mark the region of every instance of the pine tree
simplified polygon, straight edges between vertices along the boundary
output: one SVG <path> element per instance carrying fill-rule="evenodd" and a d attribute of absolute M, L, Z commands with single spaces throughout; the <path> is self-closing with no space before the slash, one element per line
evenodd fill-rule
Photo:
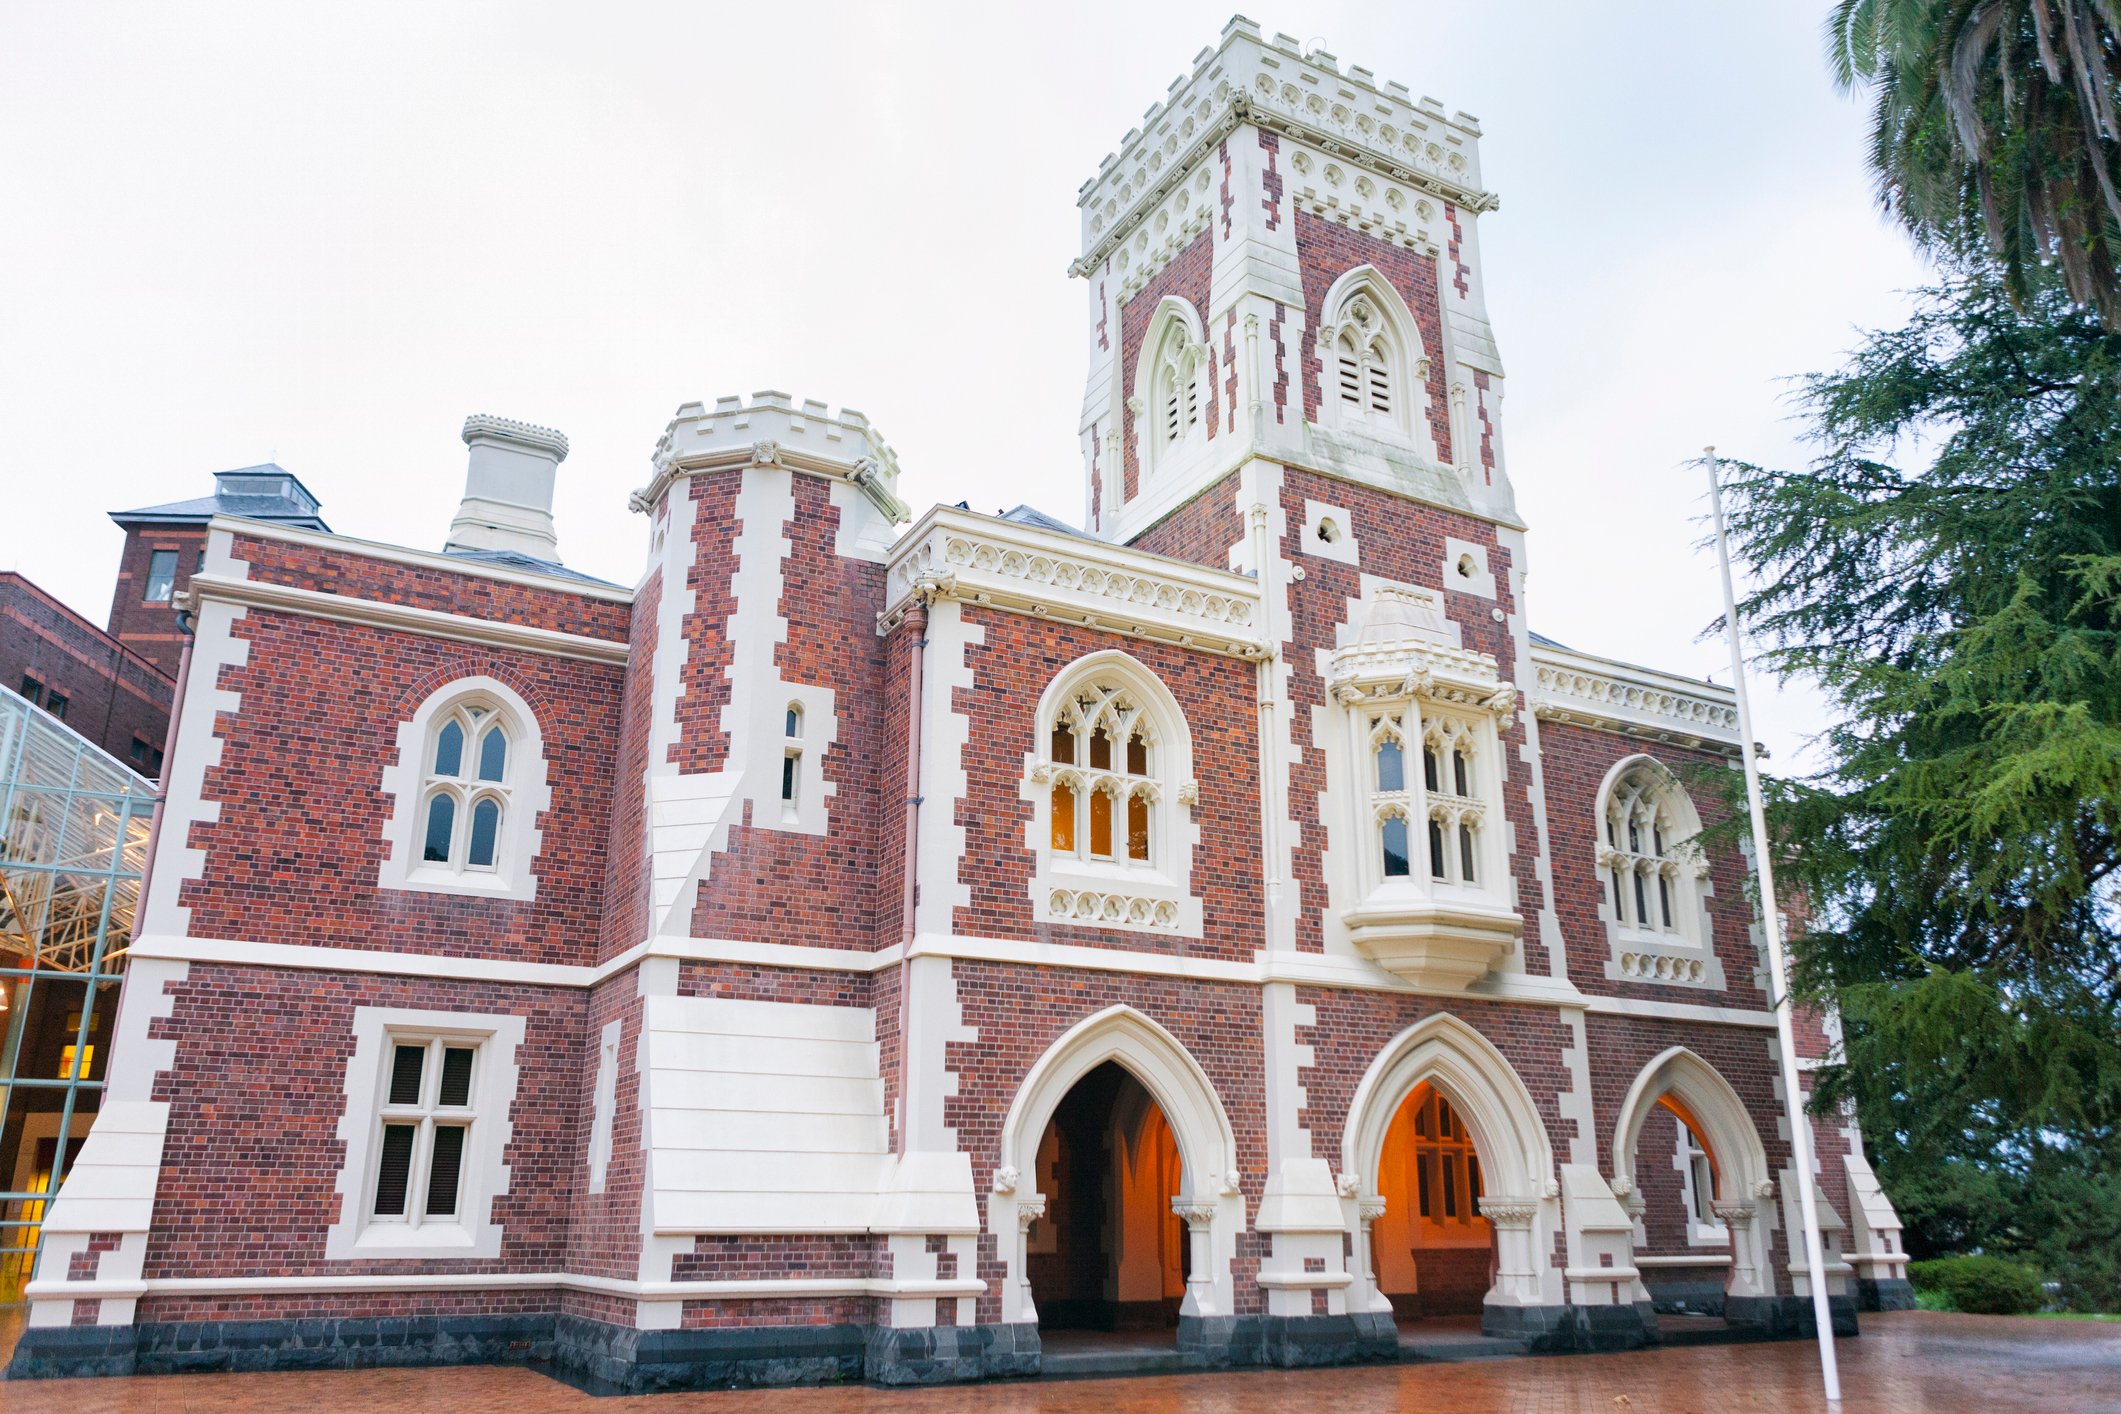
<path fill-rule="evenodd" d="M 1903 328 L 1870 332 L 1841 369 L 1802 380 L 1802 403 L 1817 460 L 1801 472 L 1732 464 L 1729 497 L 1734 548 L 1764 587 L 1743 606 L 1774 670 L 1821 683 L 1836 707 L 1818 774 L 1778 785 L 1773 822 L 1813 915 L 1796 951 L 1799 989 L 1841 1008 L 1846 1053 L 1823 1074 L 1822 1096 L 1852 1099 L 1916 1252 L 2015 1251 L 2036 1257 L 2081 1303 L 2121 1309 L 2121 337 L 2052 286 L 2013 297 L 1992 267 L 1970 261 L 1924 292 Z"/>

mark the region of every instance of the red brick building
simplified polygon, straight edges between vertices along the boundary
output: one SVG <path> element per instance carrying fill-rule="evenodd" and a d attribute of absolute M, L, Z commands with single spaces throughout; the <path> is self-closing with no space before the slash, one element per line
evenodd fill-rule
<path fill-rule="evenodd" d="M 110 754 L 150 777 L 160 775 L 174 685 L 174 677 L 16 572 L 0 570 L 0 686 L 16 692 L 63 721 Z"/>
<path fill-rule="evenodd" d="M 564 437 L 475 417 L 467 499 L 442 554 L 231 518 L 213 520 L 187 594 L 198 634 L 103 1114 L 52 1216 L 17 1372 L 544 1358 L 633 1389 L 857 1377 L 902 1383 L 1036 1372 L 1056 1329 L 1140 1327 L 1199 1364 L 1301 1364 L 1392 1354 L 1396 1320 L 1478 1312 L 1485 1329 L 1543 1348 L 1604 1348 L 1655 1339 L 1660 1308 L 1792 1330 L 1821 1279 L 1842 1309 L 1906 1294 L 1896 1226 L 1848 1124 L 1816 1124 L 1829 1269 L 1807 1270 L 1746 859 L 1700 844 L 1737 746 L 1728 690 L 1568 649 L 1532 633 L 1476 225 L 1486 210 L 1473 120 L 1237 19 L 1083 189 L 1081 277 L 1089 297 L 1085 531 L 1035 513 L 904 508 L 891 451 L 862 415 L 772 393 L 679 408 L 631 505 L 646 519 L 647 566 L 630 589 L 562 570 L 549 510 Z"/>

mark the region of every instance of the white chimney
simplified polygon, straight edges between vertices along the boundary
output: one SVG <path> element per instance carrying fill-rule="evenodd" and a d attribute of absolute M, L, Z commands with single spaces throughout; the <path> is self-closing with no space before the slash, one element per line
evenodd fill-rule
<path fill-rule="evenodd" d="M 552 507 L 557 468 L 569 452 L 566 436 L 554 430 L 485 414 L 468 417 L 461 434 L 470 451 L 464 498 L 450 528 L 445 550 L 504 550 L 558 563 L 557 544 Z"/>

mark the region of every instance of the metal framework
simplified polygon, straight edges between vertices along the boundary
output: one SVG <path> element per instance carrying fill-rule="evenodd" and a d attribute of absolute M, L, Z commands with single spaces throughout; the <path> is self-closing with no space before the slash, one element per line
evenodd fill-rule
<path fill-rule="evenodd" d="M 150 783 L 20 696 L 0 690 L 0 1290 L 0 1301 L 15 1301 L 35 1269 L 46 1197 L 57 1189 L 101 1102 L 125 955 L 131 938 L 155 795 Z"/>

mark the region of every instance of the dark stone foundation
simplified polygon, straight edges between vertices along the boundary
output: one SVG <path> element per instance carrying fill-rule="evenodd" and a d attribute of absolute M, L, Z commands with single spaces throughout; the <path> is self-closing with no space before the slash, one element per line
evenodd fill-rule
<path fill-rule="evenodd" d="M 1915 1294 L 1911 1283 L 1906 1278 L 1892 1279 L 1859 1278 L 1855 1281 L 1857 1308 L 1862 1311 L 1888 1311 L 1911 1310 L 1916 1308 Z"/>

